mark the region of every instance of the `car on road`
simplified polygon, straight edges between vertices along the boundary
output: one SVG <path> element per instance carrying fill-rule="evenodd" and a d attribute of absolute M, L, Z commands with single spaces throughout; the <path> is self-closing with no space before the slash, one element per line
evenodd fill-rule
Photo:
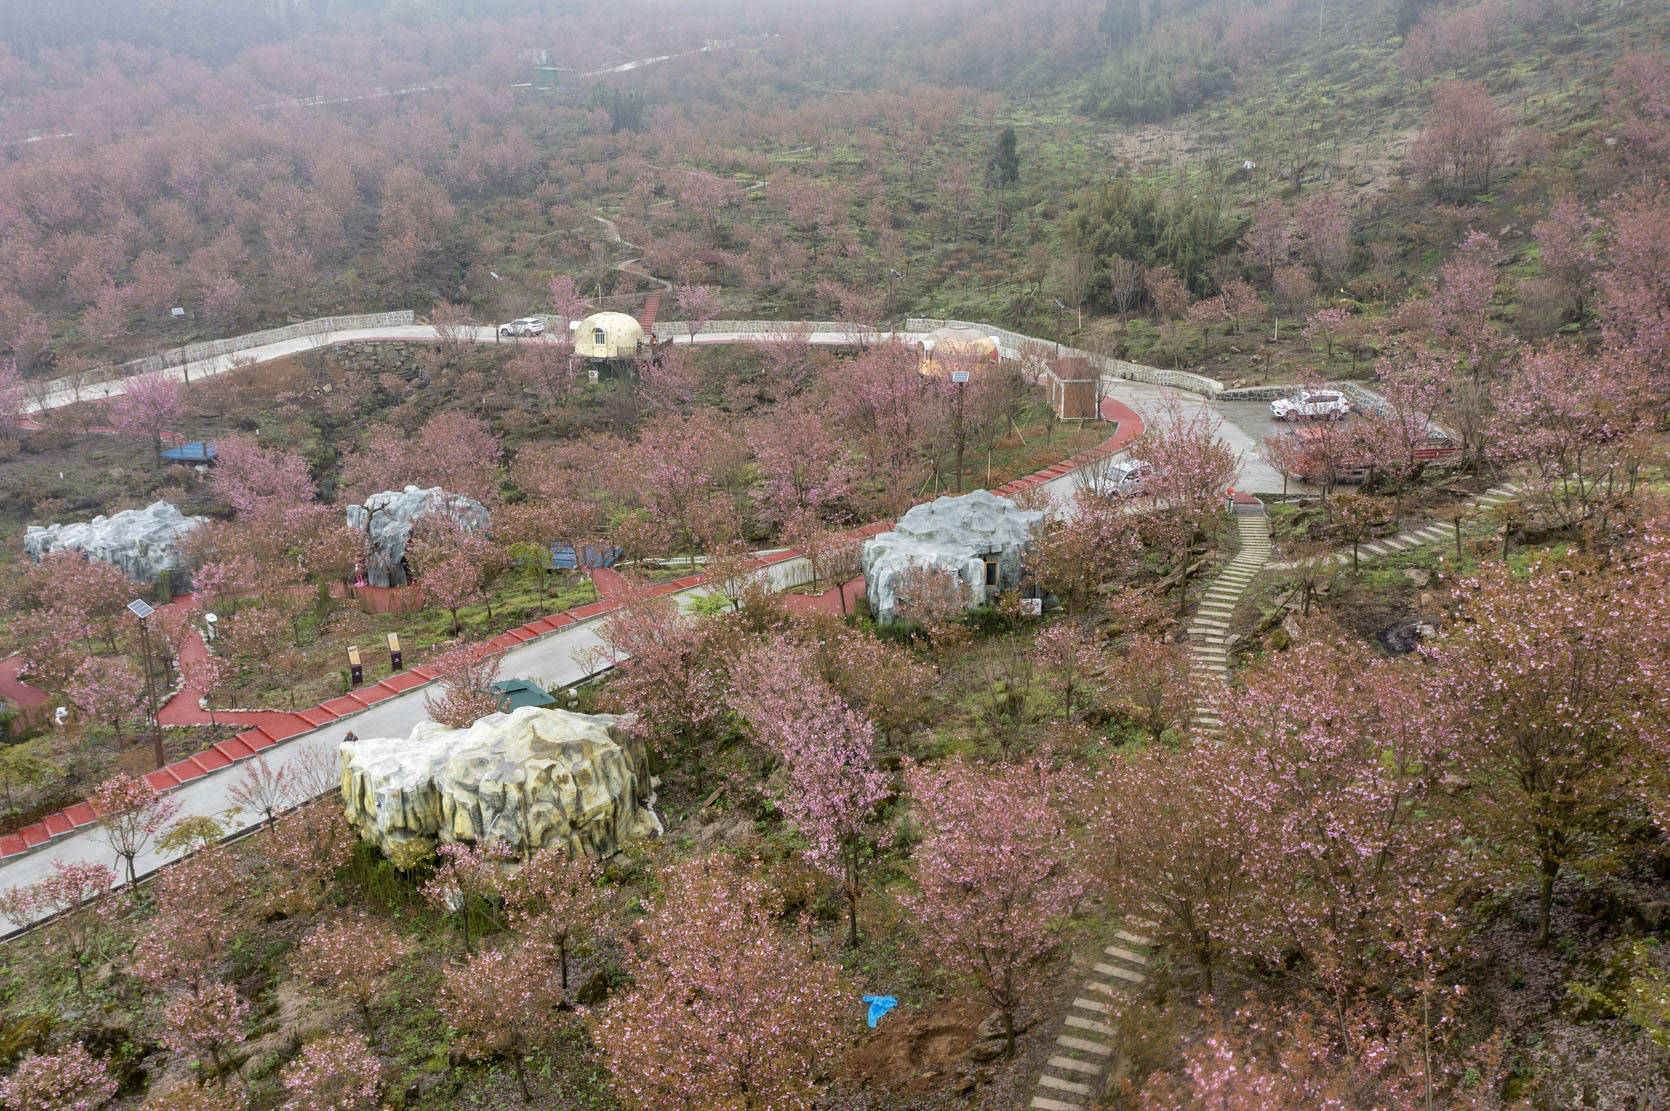
<path fill-rule="evenodd" d="M 1096 492 L 1104 496 L 1121 497 L 1133 497 L 1143 493 L 1152 477 L 1153 469 L 1150 463 L 1128 460 L 1111 462 L 1096 480 Z"/>
<path fill-rule="evenodd" d="M 1290 397 L 1279 398 L 1271 402 L 1270 411 L 1275 420 L 1291 421 L 1305 419 L 1343 419 L 1350 411 L 1350 403 L 1341 393 L 1334 391 L 1302 390 Z"/>
<path fill-rule="evenodd" d="M 543 334 L 546 329 L 542 319 L 529 317 L 516 319 L 499 327 L 498 332 L 499 336 L 535 336 Z"/>

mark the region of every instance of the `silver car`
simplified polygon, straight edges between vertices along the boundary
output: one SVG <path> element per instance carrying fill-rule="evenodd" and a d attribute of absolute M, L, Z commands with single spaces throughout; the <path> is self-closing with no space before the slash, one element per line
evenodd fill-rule
<path fill-rule="evenodd" d="M 543 334 L 546 329 L 543 321 L 538 318 L 519 318 L 499 327 L 498 332 L 500 336 L 535 336 Z"/>
<path fill-rule="evenodd" d="M 1134 497 L 1144 492 L 1152 476 L 1153 468 L 1149 463 L 1129 460 L 1111 462 L 1096 481 L 1096 492 L 1104 496 L 1121 497 Z"/>
<path fill-rule="evenodd" d="M 1335 391 L 1301 390 L 1291 397 L 1279 398 L 1271 402 L 1270 411 L 1275 420 L 1291 421 L 1305 419 L 1322 419 L 1341 420 L 1350 412 L 1350 402 L 1340 393 Z"/>

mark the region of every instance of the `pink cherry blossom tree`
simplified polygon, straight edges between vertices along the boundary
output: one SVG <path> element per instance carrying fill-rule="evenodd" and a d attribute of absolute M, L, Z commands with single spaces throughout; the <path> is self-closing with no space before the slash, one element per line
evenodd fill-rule
<path fill-rule="evenodd" d="M 482 645 L 466 645 L 441 656 L 429 665 L 437 675 L 437 687 L 425 696 L 425 711 L 433 721 L 455 728 L 466 728 L 480 718 L 497 711 L 501 698 L 492 688 L 503 662 L 503 652 L 489 649 Z"/>
<path fill-rule="evenodd" d="M 1128 636 L 1117 658 L 1108 661 L 1105 671 L 1109 700 L 1115 711 L 1146 733 L 1151 743 L 1158 743 L 1168 730 L 1182 731 L 1189 721 L 1194 707 L 1196 691 L 1186 645 L 1180 642 L 1168 643 L 1147 633 L 1134 633 Z"/>
<path fill-rule="evenodd" d="M 514 871 L 502 870 L 497 874 L 497 893 L 504 899 L 511 927 L 527 941 L 533 951 L 552 950 L 557 954 L 561 989 L 566 992 L 569 985 L 569 956 L 574 949 L 589 942 L 604 927 L 607 897 L 601 885 L 602 873 L 596 862 L 584 856 L 570 859 L 566 847 L 554 844 L 535 853 Z"/>
<path fill-rule="evenodd" d="M 924 812 L 923 837 L 913 856 L 915 891 L 903 898 L 929 951 L 953 973 L 971 980 L 1003 1017 L 1006 1054 L 1014 1054 L 1016 1012 L 1041 970 L 1062 944 L 1062 927 L 1082 891 L 1082 881 L 1064 854 L 1065 830 L 1041 768 L 1013 765 L 975 766 L 958 757 L 934 769 L 916 766 L 905 773 L 910 794 Z"/>
<path fill-rule="evenodd" d="M 676 599 L 664 596 L 638 598 L 604 617 L 602 636 L 607 650 L 620 669 L 615 683 L 622 707 L 630 707 L 636 715 L 630 728 L 663 751 L 680 755 L 690 763 L 697 794 L 703 791 L 704 767 L 717 746 L 726 702 L 726 671 L 710 640 L 708 619 L 682 616 Z"/>
<path fill-rule="evenodd" d="M 0 427 L 6 428 L 8 436 L 24 409 L 25 391 L 16 358 L 0 359 Z"/>
<path fill-rule="evenodd" d="M 115 1096 L 118 1086 L 103 1060 L 93 1057 L 78 1040 L 55 1054 L 29 1053 L 0 1084 L 0 1101 L 12 1108 L 27 1108 L 31 1111 L 95 1111 Z"/>
<path fill-rule="evenodd" d="M 1255 278 L 1261 278 L 1263 283 L 1269 283 L 1277 269 L 1288 264 L 1291 258 L 1293 245 L 1292 219 L 1285 206 L 1279 199 L 1271 197 L 1265 199 L 1254 211 L 1251 223 L 1243 238 L 1248 260 L 1255 269 Z"/>
<path fill-rule="evenodd" d="M 116 777 L 102 783 L 88 799 L 97 815 L 100 836 L 125 864 L 129 887 L 136 883 L 135 859 L 150 843 L 153 837 L 167 825 L 179 811 L 179 803 L 174 798 L 159 791 L 144 780 Z"/>
<path fill-rule="evenodd" d="M 561 993 L 540 961 L 513 949 L 482 950 L 447 972 L 438 1003 L 447 1022 L 458 1034 L 463 1052 L 475 1057 L 507 1056 L 511 1062 L 525 1103 L 534 1100 L 527 1078 L 526 1061 L 528 1054 L 550 1038 L 557 1025 Z"/>
<path fill-rule="evenodd" d="M 808 843 L 807 860 L 840 882 L 848 906 L 849 946 L 859 945 L 858 910 L 864 870 L 880 839 L 872 824 L 876 808 L 889 794 L 888 777 L 876 766 L 873 723 L 853 711 L 828 684 L 816 676 L 816 661 L 809 647 L 787 637 L 776 637 L 755 647 L 741 664 L 735 707 L 754 742 L 783 761 L 788 774 L 787 782 L 774 799 Z"/>
<path fill-rule="evenodd" d="M 1486 87 L 1473 81 L 1452 80 L 1440 84 L 1433 90 L 1433 102 L 1425 127 L 1410 147 L 1410 163 L 1416 177 L 1440 196 L 1457 199 L 1488 190 L 1507 157 L 1514 130 L 1511 119 L 1494 104 Z"/>
<path fill-rule="evenodd" d="M 1223 422 L 1209 405 L 1187 410 L 1175 398 L 1168 398 L 1164 409 L 1129 450 L 1130 459 L 1148 464 L 1153 470 L 1143 492 L 1155 508 L 1144 516 L 1141 527 L 1169 551 L 1170 560 L 1179 573 L 1179 611 L 1187 597 L 1189 554 L 1196 537 L 1213 515 L 1223 510 L 1225 491 L 1234 483 L 1239 467 L 1239 455 L 1218 436 Z"/>
<path fill-rule="evenodd" d="M 754 423 L 747 439 L 755 454 L 760 481 L 757 495 L 760 507 L 768 520 L 781 523 L 797 510 L 806 509 L 816 512 L 826 505 L 843 500 L 851 489 L 854 472 L 847 458 L 850 451 L 830 423 L 822 406 L 797 402 L 775 409 Z"/>
<path fill-rule="evenodd" d="M 485 596 L 482 563 L 468 552 L 458 551 L 437 563 L 427 563 L 421 567 L 420 577 L 425 599 L 433 602 L 449 612 L 451 619 L 451 635 L 456 636 L 460 631 L 458 609 L 482 600 Z"/>
<path fill-rule="evenodd" d="M 718 290 L 706 285 L 685 284 L 678 287 L 675 293 L 675 304 L 688 329 L 688 335 L 692 340 L 708 322 L 716 316 L 723 305 Z"/>
<path fill-rule="evenodd" d="M 1640 458 L 1635 435 L 1650 418 L 1646 384 L 1634 362 L 1612 358 L 1598 358 L 1574 346 L 1562 344 L 1546 348 L 1525 358 L 1498 398 L 1502 442 L 1508 453 L 1528 465 L 1535 501 L 1556 523 L 1578 531 L 1585 544 L 1593 537 L 1604 538 L 1610 529 L 1611 513 L 1627 484 L 1627 469 Z"/>
<path fill-rule="evenodd" d="M 69 862 L 53 859 L 51 874 L 35 883 L 10 889 L 0 895 L 0 916 L 18 925 L 45 919 L 45 945 L 65 962 L 73 969 L 78 996 L 85 994 L 82 964 L 120 908 L 117 900 L 110 894 L 117 877 L 109 867 L 95 862 Z"/>
<path fill-rule="evenodd" d="M 325 901 L 334 878 L 352 857 L 356 839 L 347 823 L 340 800 L 331 796 L 296 808 L 263 833 L 264 854 L 273 869 L 274 889 L 267 903 L 275 908 L 293 911 L 315 909 Z M 298 796 L 315 797 L 329 791 L 333 794 L 338 771 L 332 748 L 314 750 L 327 757 L 290 765 L 301 772 L 295 779 Z"/>
<path fill-rule="evenodd" d="M 235 435 L 217 440 L 215 464 L 210 473 L 211 487 L 240 514 L 256 514 L 269 505 L 286 506 L 313 501 L 315 490 L 305 459 L 280 447 L 264 448 L 254 437 Z"/>
<path fill-rule="evenodd" d="M 1244 866 L 1254 908 L 1233 936 L 1233 944 L 1247 958 L 1271 960 L 1298 953 L 1306 962 L 1300 972 L 1333 998 L 1408 985 L 1455 956 L 1461 928 L 1452 911 L 1461 884 L 1479 868 L 1437 788 L 1436 776 L 1456 742 L 1411 661 L 1380 659 L 1360 645 L 1318 638 L 1302 643 L 1247 676 L 1241 688 L 1218 703 L 1223 725 L 1218 791 L 1245 832 Z"/>
<path fill-rule="evenodd" d="M 1085 844 L 1080 848 L 1087 870 L 1110 891 L 1118 906 L 1144 905 L 1166 947 L 1193 962 L 1201 974 L 1202 995 L 1213 996 L 1216 972 L 1230 952 L 1252 894 L 1242 861 L 1246 852 L 1245 833 L 1237 816 L 1225 807 L 1227 780 L 1217 746 L 1206 744 L 1175 749 L 1154 745 L 1118 754 L 1108 768 L 1083 783 L 1074 794 Z M 1181 843 L 1190 846 L 1187 853 L 1177 851 Z"/>
<path fill-rule="evenodd" d="M 269 827 L 275 822 L 279 813 L 298 799 L 290 768 L 285 766 L 274 769 L 263 753 L 246 762 L 238 779 L 227 792 L 228 799 L 244 811 L 261 816 L 263 824 Z"/>
<path fill-rule="evenodd" d="M 362 1034 L 349 1032 L 327 1035 L 310 1042 L 282 1071 L 281 1080 L 289 1098 L 283 1106 L 286 1111 L 374 1111 L 381 1105 L 379 1100 L 384 1068 Z"/>
<path fill-rule="evenodd" d="M 553 313 L 565 322 L 581 319 L 585 316 L 588 306 L 587 300 L 580 295 L 572 278 L 567 275 L 557 275 L 549 282 L 550 301 Z"/>
<path fill-rule="evenodd" d="M 1301 236 L 1300 245 L 1304 257 L 1312 265 L 1323 288 L 1330 292 L 1336 288 L 1348 270 L 1352 251 L 1351 237 L 1352 223 L 1350 212 L 1343 200 L 1333 194 L 1318 193 L 1301 203 L 1295 211 L 1294 223 Z"/>
<path fill-rule="evenodd" d="M 1663 731 L 1660 696 L 1641 645 L 1660 643 L 1664 594 L 1661 560 L 1650 564 L 1651 573 L 1624 580 L 1576 560 L 1545 559 L 1522 573 L 1504 565 L 1486 565 L 1456 593 L 1464 618 L 1428 652 L 1437 669 L 1428 703 L 1453 707 L 1459 735 L 1454 748 L 1457 764 L 1472 784 L 1466 815 L 1518 875 L 1530 872 L 1537 887 L 1537 945 L 1549 942 L 1555 884 L 1567 868 L 1585 863 L 1598 846 L 1594 834 L 1615 824 L 1619 802 L 1651 765 L 1642 745 Z"/>
<path fill-rule="evenodd" d="M 223 1052 L 245 1039 L 244 1024 L 250 1012 L 250 1005 L 240 997 L 232 985 L 220 982 L 212 982 L 180 995 L 163 1010 L 165 1029 L 162 1042 L 175 1052 L 194 1055 L 207 1054 L 210 1060 L 211 1078 L 218 1079 L 224 1070 Z"/>
<path fill-rule="evenodd" d="M 182 383 L 167 371 L 155 371 L 130 378 L 124 383 L 122 395 L 115 400 L 112 413 L 112 423 L 122 433 L 149 440 L 153 447 L 157 463 L 161 463 L 162 435 L 185 413 Z"/>
<path fill-rule="evenodd" d="M 481 902 L 498 891 L 502 868 L 514 859 L 514 850 L 502 841 L 493 840 L 477 844 L 445 843 L 437 848 L 437 866 L 434 874 L 421 890 L 429 905 L 458 917 L 462 943 L 467 954 L 474 951 L 473 921 L 480 912 Z"/>
<path fill-rule="evenodd" d="M 696 1107 L 732 1107 L 754 1111 L 811 1111 L 822 1094 L 820 1078 L 835 1061 L 849 1020 L 840 971 L 832 964 L 807 957 L 804 944 L 783 935 L 774 922 L 782 905 L 774 890 L 720 855 L 669 866 L 660 873 L 660 894 L 649 916 L 639 921 L 627 965 L 634 986 L 605 1003 L 594 1037 L 618 1095 L 644 1111 L 676 1111 Z"/>
<path fill-rule="evenodd" d="M 115 736 L 115 747 L 119 751 L 123 745 L 121 723 L 133 716 L 140 707 L 144 685 L 139 669 L 123 658 L 88 656 L 75 672 L 65 689 L 66 697 L 91 718 L 111 727 Z"/>
<path fill-rule="evenodd" d="M 181 982 L 194 989 L 201 988 L 242 924 L 234 908 L 243 893 L 237 865 L 223 846 L 213 845 L 192 852 L 161 870 L 151 888 L 158 912 L 149 930 L 138 942 L 134 951 L 134 975 L 154 987 Z"/>
<path fill-rule="evenodd" d="M 292 958 L 292 969 L 305 981 L 327 994 L 353 1003 L 369 1027 L 370 1007 L 385 978 L 401 962 L 408 950 L 407 943 L 389 926 L 362 914 L 318 927 L 303 938 Z"/>

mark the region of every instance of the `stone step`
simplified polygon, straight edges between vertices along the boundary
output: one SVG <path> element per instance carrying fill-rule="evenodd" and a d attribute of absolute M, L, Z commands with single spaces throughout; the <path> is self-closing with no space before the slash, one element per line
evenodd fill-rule
<path fill-rule="evenodd" d="M 1385 546 L 1392 550 L 1401 550 L 1410 545 L 1410 542 L 1399 536 L 1395 536 L 1380 542 Z"/>
<path fill-rule="evenodd" d="M 1141 973 L 1121 967 L 1099 962 L 1093 965 L 1094 970 L 1101 975 L 1110 976 L 1132 983 L 1139 984 L 1146 982 L 1147 977 Z"/>
<path fill-rule="evenodd" d="M 1060 1034 L 1055 1043 L 1066 1048 L 1103 1057 L 1110 1056 L 1112 1052 L 1112 1047 L 1106 1044 L 1067 1034 Z"/>
<path fill-rule="evenodd" d="M 1064 1020 L 1064 1024 L 1075 1029 L 1102 1035 L 1111 1039 L 1115 1033 L 1114 1029 L 1106 1023 L 1086 1018 L 1073 1014 L 1068 1014 Z"/>
<path fill-rule="evenodd" d="M 1139 953 L 1116 946 L 1109 945 L 1102 950 L 1107 956 L 1133 963 L 1145 965 L 1149 963 L 1149 958 Z"/>
<path fill-rule="evenodd" d="M 1073 1006 L 1092 1012 L 1106 1015 L 1112 1012 L 1111 1005 L 1080 997 L 1073 1000 Z"/>
<path fill-rule="evenodd" d="M 1049 1098 L 1035 1094 L 1029 1106 L 1036 1111 L 1084 1111 L 1083 1105 Z"/>
<path fill-rule="evenodd" d="M 1090 1086 L 1082 1082 L 1059 1078 L 1046 1074 L 1040 1077 L 1040 1087 L 1082 1095 L 1089 1095 L 1091 1091 Z"/>
<path fill-rule="evenodd" d="M 1359 556 L 1379 556 L 1388 554 L 1388 550 L 1379 543 L 1362 544 L 1359 548 Z"/>
<path fill-rule="evenodd" d="M 1112 997 L 1115 993 L 1115 987 L 1109 983 L 1091 980 L 1086 982 L 1083 986 L 1086 991 L 1098 992 Z"/>
<path fill-rule="evenodd" d="M 1155 944 L 1151 937 L 1132 933 L 1122 929 L 1115 931 L 1114 936 L 1119 939 L 1135 945 L 1146 947 L 1151 947 Z M 1131 923 L 1141 928 L 1151 929 L 1156 927 L 1157 923 L 1147 920 L 1140 920 L 1132 918 Z"/>
<path fill-rule="evenodd" d="M 1068 1057 L 1056 1055 L 1049 1058 L 1047 1066 L 1061 1071 L 1074 1072 L 1090 1076 L 1099 1075 L 1103 1070 L 1102 1066 Z"/>

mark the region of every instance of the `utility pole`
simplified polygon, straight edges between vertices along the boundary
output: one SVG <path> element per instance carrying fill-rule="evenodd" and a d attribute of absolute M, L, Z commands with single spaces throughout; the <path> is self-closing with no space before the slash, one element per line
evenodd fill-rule
<path fill-rule="evenodd" d="M 958 370 L 951 373 L 956 395 L 955 421 L 956 465 L 956 492 L 960 495 L 963 491 L 963 470 L 965 445 L 964 428 L 964 396 L 970 373 L 966 370 Z"/>
<path fill-rule="evenodd" d="M 154 757 L 158 770 L 166 765 L 164 748 L 158 720 L 157 703 L 152 666 L 152 655 L 149 640 L 147 619 L 155 612 L 152 606 L 140 599 L 135 599 L 126 607 L 137 617 L 141 639 L 145 684 L 146 714 L 151 733 Z"/>

